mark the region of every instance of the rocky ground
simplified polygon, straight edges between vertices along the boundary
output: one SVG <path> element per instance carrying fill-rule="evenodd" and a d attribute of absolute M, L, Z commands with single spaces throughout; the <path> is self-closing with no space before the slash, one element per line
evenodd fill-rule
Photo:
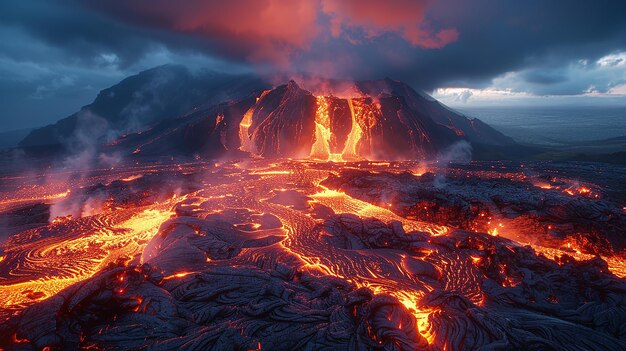
<path fill-rule="evenodd" d="M 604 180 L 589 181 L 584 169 L 574 176 L 555 165 L 472 164 L 445 168 L 408 163 L 315 164 L 288 161 L 272 163 L 257 161 L 244 165 L 231 163 L 154 170 L 138 177 L 87 186 L 55 204 L 102 194 L 107 200 L 100 213 L 28 230 L 4 244 L 0 268 L 5 273 L 4 288 L 19 289 L 19 284 L 11 285 L 12 274 L 24 274 L 24 263 L 33 275 L 38 266 L 30 259 L 21 262 L 17 257 L 47 257 L 45 246 L 35 254 L 20 253 L 21 241 L 39 240 L 48 246 L 58 232 L 88 228 L 91 222 L 116 228 L 108 239 L 127 233 L 115 226 L 119 210 L 132 218 L 143 218 L 150 203 L 170 207 L 155 231 L 149 234 L 132 257 L 102 259 L 95 255 L 79 265 L 87 267 L 90 261 L 106 262 L 102 269 L 46 298 L 25 304 L 0 325 L 0 347 L 9 350 L 59 349 L 156 350 L 192 349 L 197 350 L 485 350 L 626 350 L 626 282 L 611 264 L 622 262 L 625 216 L 612 182 L 620 174 L 609 172 Z M 80 250 L 66 232 L 61 242 L 54 242 L 54 250 Z M 81 255 L 105 249 L 95 238 Z M 71 273 L 58 268 L 56 279 Z M 544 255 L 540 247 L 553 250 L 554 255 Z M 523 241 L 535 238 L 530 247 Z"/>

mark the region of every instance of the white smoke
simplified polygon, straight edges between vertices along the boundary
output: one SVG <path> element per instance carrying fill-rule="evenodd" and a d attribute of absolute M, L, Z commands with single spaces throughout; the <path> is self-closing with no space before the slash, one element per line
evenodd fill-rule
<path fill-rule="evenodd" d="M 438 155 L 437 162 L 439 167 L 433 183 L 436 188 L 440 189 L 446 186 L 446 181 L 445 174 L 447 166 L 454 163 L 459 164 L 468 164 L 472 159 L 472 148 L 470 143 L 464 140 L 456 142 L 446 148 Z"/>
<path fill-rule="evenodd" d="M 440 164 L 448 164 L 450 163 L 465 164 L 469 163 L 472 159 L 472 148 L 470 143 L 464 140 L 456 142 L 446 148 L 439 154 L 437 159 Z"/>
<path fill-rule="evenodd" d="M 47 172 L 46 182 L 52 186 L 57 187 L 62 186 L 72 191 L 68 197 L 57 200 L 50 207 L 50 213 L 49 220 L 70 215 L 74 217 L 81 217 L 95 214 L 99 212 L 105 199 L 101 196 L 95 195 L 87 197 L 82 195 L 79 186 L 83 178 L 88 176 L 92 170 L 102 167 L 111 168 L 123 160 L 116 154 L 110 155 L 100 151 L 102 142 L 109 142 L 115 139 L 119 133 L 111 129 L 107 120 L 88 110 L 82 110 L 77 115 L 76 129 L 70 138 L 63 141 L 65 147 L 69 154 L 60 162 L 60 166 Z"/>

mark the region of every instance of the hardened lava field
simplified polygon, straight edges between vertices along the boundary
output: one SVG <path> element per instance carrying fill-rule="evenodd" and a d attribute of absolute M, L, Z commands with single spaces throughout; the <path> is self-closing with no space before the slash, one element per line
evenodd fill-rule
<path fill-rule="evenodd" d="M 269 350 L 419 350 L 526 349 L 617 350 L 626 348 L 626 293 L 624 255 L 626 244 L 626 196 L 623 167 L 575 163 L 472 162 L 463 166 L 409 162 L 354 162 L 342 163 L 283 160 L 248 160 L 240 162 L 149 163 L 78 172 L 2 176 L 0 214 L 4 242 L 0 257 L 0 347 L 9 350 L 126 349 Z M 319 121 L 316 133 L 324 134 L 323 122 Z"/>

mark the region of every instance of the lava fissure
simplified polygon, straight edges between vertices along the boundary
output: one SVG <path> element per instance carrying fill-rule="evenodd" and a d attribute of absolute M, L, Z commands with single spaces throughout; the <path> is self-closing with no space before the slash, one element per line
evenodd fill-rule
<path fill-rule="evenodd" d="M 83 179 L 84 185 L 55 200 L 45 190 L 28 200 L 56 206 L 56 211 L 102 197 L 106 200 L 98 211 L 54 218 L 50 222 L 15 235 L 3 245 L 0 262 L 0 318 L 0 346 L 6 349 L 29 348 L 150 348 L 223 349 L 225 345 L 248 349 L 374 349 L 395 350 L 438 349 L 459 350 L 483 348 L 538 349 L 581 343 L 590 349 L 623 349 L 626 345 L 622 331 L 626 323 L 623 251 L 619 240 L 597 241 L 595 228 L 605 223 L 593 211 L 613 210 L 611 221 L 624 221 L 624 214 L 603 192 L 600 184 L 587 184 L 574 193 L 564 172 L 547 187 L 534 185 L 539 171 L 524 173 L 534 165 L 519 166 L 483 163 L 447 168 L 413 162 L 348 162 L 367 128 L 357 132 L 358 102 L 346 102 L 355 123 L 345 130 L 343 143 L 331 135 L 315 141 L 309 155 L 328 150 L 321 158 L 329 160 L 333 150 L 341 150 L 341 163 L 255 159 L 244 162 L 198 162 L 181 165 L 152 165 L 120 167 L 117 181 L 111 171 L 101 170 Z M 566 228 L 556 215 L 571 219 L 583 209 L 593 212 L 581 220 L 594 225 Z M 541 237 L 532 228 L 557 227 L 560 235 Z M 315 119 L 315 123 L 332 126 L 332 119 Z M 255 123 L 245 118 L 239 131 Z M 316 96 L 318 110 L 326 98 Z M 32 180 L 17 178 L 12 181 L 26 184 Z M 24 206 L 19 202 L 7 202 L 8 206 Z"/>

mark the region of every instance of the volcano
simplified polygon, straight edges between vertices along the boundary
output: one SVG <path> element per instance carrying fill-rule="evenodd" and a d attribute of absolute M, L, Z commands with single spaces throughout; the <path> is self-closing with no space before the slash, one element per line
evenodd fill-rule
<path fill-rule="evenodd" d="M 25 156 L 18 165 L 4 161 L 0 181 L 0 350 L 407 350 L 626 350 L 626 173 L 623 165 L 525 160 L 468 160 L 486 150 L 492 155 L 518 152 L 521 146 L 479 120 L 465 117 L 402 82 L 391 80 L 311 83 L 290 81 L 274 86 L 254 76 L 191 72 L 176 66 L 164 66 L 135 75 L 101 92 L 93 103 L 52 125 L 31 132 L 10 155 Z"/>
<path fill-rule="evenodd" d="M 338 97 L 331 95 L 316 95 L 302 88 L 294 80 L 274 88 L 252 93 L 247 99 L 224 103 L 172 120 L 164 121 L 146 133 L 128 135 L 119 145 L 148 155 L 171 154 L 194 154 L 206 157 L 219 157 L 239 151 L 266 158 L 308 158 L 320 160 L 342 161 L 364 159 L 426 159 L 433 158 L 448 147 L 462 141 L 478 145 L 489 145 L 516 148 L 515 142 L 477 119 L 471 120 L 448 109 L 426 95 L 420 94 L 401 82 L 386 80 L 354 83 L 355 93 L 353 97 Z M 155 145 L 156 139 L 162 144 L 179 146 L 171 150 L 163 150 L 161 145 Z"/>
<path fill-rule="evenodd" d="M 166 66 L 144 72 L 100 93 L 97 99 L 77 113 L 53 125 L 35 130 L 20 143 L 21 148 L 30 149 L 37 147 L 71 149 L 77 136 L 85 135 L 109 145 L 109 150 L 142 156 L 191 155 L 213 158 L 245 152 L 251 155 L 269 158 L 290 158 L 341 161 L 364 159 L 378 160 L 431 159 L 455 143 L 466 142 L 478 148 L 489 147 L 514 149 L 518 146 L 514 141 L 477 119 L 471 119 L 453 111 L 424 93 L 419 93 L 404 83 L 390 79 L 341 83 L 350 87 L 350 94 L 333 95 L 333 91 L 315 94 L 293 81 L 272 88 L 251 76 L 227 76 L 214 74 L 194 75 L 179 66 Z M 93 124 L 93 118 L 104 122 Z"/>

